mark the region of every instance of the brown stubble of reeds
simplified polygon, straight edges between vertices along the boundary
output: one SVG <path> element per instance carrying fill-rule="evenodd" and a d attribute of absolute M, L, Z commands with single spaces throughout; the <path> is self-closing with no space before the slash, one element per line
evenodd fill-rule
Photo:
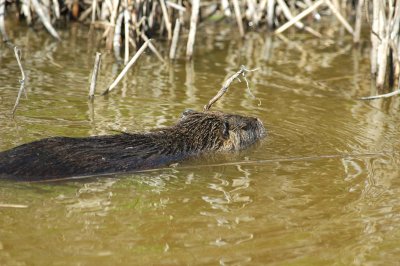
<path fill-rule="evenodd" d="M 40 21 L 51 35 L 56 39 L 61 39 L 54 27 L 55 22 L 65 16 L 73 17 L 82 22 L 90 24 L 95 28 L 103 30 L 103 38 L 105 47 L 109 50 L 113 50 L 117 60 L 122 60 L 126 66 L 130 57 L 148 38 L 159 39 L 164 39 L 169 47 L 169 58 L 174 59 L 179 55 L 185 54 L 187 59 L 192 59 L 195 54 L 195 45 L 201 45 L 201 41 L 195 39 L 199 25 L 210 18 L 216 12 L 208 10 L 216 10 L 219 18 L 225 19 L 232 24 L 233 31 L 243 38 L 251 31 L 255 29 L 268 35 L 272 32 L 276 34 L 283 34 L 294 25 L 298 30 L 307 32 L 317 38 L 324 38 L 324 32 L 319 31 L 318 21 L 333 17 L 338 21 L 338 25 L 346 30 L 356 45 L 363 40 L 362 25 L 370 25 L 371 57 L 371 72 L 378 88 L 385 87 L 388 80 L 397 81 L 400 73 L 399 38 L 400 11 L 399 0 L 296 0 L 292 1 L 286 0 L 211 0 L 207 1 L 191 0 L 96 0 L 83 1 L 71 0 L 62 1 L 54 0 L 43 2 L 36 0 L 24 1 L 8 0 L 8 4 L 18 5 L 17 9 L 26 20 L 27 24 L 31 25 Z M 0 31 L 4 40 L 8 40 L 4 21 L 7 16 L 6 0 L 0 0 Z M 178 40 L 186 43 L 186 53 L 179 53 L 177 44 Z M 153 44 L 148 45 L 162 62 L 165 55 L 159 52 Z M 206 27 L 213 27 L 214 23 L 206 23 Z M 62 16 L 59 10 L 63 10 Z"/>

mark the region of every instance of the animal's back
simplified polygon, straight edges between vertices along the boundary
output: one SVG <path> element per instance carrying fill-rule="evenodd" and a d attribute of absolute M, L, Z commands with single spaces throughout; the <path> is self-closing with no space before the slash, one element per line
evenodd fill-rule
<path fill-rule="evenodd" d="M 158 153 L 158 147 L 152 144 L 151 135 L 137 134 L 138 135 L 120 134 L 122 135 L 101 136 L 81 138 L 75 138 L 61 137 L 49 138 L 25 144 L 0 153 L 0 175 L 21 180 L 40 180 L 79 176 L 85 176 L 98 174 L 122 172 L 144 169 L 168 162 L 173 160 L 175 156 L 166 156 Z M 157 154 L 157 158 L 153 157 Z"/>

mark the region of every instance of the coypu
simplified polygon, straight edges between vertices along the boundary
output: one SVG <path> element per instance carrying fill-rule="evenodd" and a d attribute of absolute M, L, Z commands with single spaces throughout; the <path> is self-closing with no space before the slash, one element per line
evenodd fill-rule
<path fill-rule="evenodd" d="M 153 130 L 145 133 L 125 133 L 114 135 L 95 136 L 79 138 L 61 137 L 48 138 L 21 145 L 6 151 L 0 152 L 0 176 L 6 177 L 16 180 L 34 181 L 114 173 L 148 169 L 177 162 L 191 156 L 209 152 L 242 150 L 267 134 L 261 121 L 255 118 L 218 112 L 200 112 L 189 110 L 184 112 L 178 123 L 172 126 Z"/>

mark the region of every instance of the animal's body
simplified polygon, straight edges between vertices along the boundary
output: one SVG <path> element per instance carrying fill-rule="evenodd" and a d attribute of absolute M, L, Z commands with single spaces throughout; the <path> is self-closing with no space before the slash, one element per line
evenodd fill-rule
<path fill-rule="evenodd" d="M 174 126 L 152 130 L 150 132 L 86 137 L 80 138 L 58 137 L 47 138 L 22 145 L 0 153 L 0 177 L 4 177 L 18 180 L 33 181 L 102 174 L 134 171 L 153 168 L 177 162 L 189 157 L 209 152 L 233 151 L 243 149 L 254 143 L 266 134 L 265 128 L 260 120 L 255 118 L 218 112 L 204 112 L 186 111 L 178 122 Z"/>

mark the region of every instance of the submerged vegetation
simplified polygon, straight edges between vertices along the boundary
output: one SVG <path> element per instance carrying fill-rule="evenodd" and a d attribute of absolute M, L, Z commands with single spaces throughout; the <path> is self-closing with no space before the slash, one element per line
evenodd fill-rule
<path fill-rule="evenodd" d="M 169 59 L 176 58 L 177 41 L 186 42 L 186 56 L 189 61 L 195 50 L 195 44 L 202 45 L 195 39 L 197 26 L 202 24 L 212 28 L 217 22 L 225 21 L 237 27 L 239 35 L 244 38 L 249 31 L 267 32 L 267 34 L 283 34 L 291 27 L 308 33 L 317 38 L 324 38 L 323 28 L 320 32 L 319 21 L 337 19 L 336 25 L 343 28 L 352 38 L 355 46 L 359 43 L 362 37 L 371 39 L 371 73 L 378 88 L 393 87 L 400 76 L 400 44 L 399 37 L 400 15 L 400 1 L 394 0 L 295 0 L 248 0 L 244 1 L 234 0 L 191 0 L 86 0 L 0 0 L 0 30 L 4 41 L 12 43 L 7 34 L 7 21 L 16 17 L 32 27 L 44 27 L 57 41 L 62 41 L 57 31 L 58 28 L 67 27 L 73 20 L 90 26 L 90 30 L 102 30 L 105 48 L 113 51 L 116 59 L 127 64 L 132 53 L 151 38 L 166 39 L 169 46 Z M 149 41 L 149 47 L 163 61 L 161 56 Z M 361 34 L 363 28 L 368 30 L 368 34 Z"/>

